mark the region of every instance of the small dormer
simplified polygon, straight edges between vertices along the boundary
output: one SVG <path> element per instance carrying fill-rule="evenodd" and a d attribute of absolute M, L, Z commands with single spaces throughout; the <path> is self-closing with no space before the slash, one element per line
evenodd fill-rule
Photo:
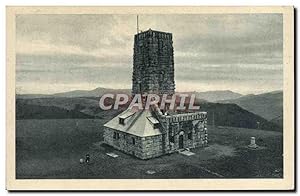
<path fill-rule="evenodd" d="M 155 118 L 151 116 L 146 118 L 150 121 L 150 122 L 152 125 L 154 129 L 158 129 L 159 128 L 159 124 L 160 124 L 158 120 Z"/>
<path fill-rule="evenodd" d="M 130 111 L 126 111 L 120 115 L 119 118 L 119 124 L 124 125 L 125 125 L 127 120 L 135 114 L 135 112 Z"/>
<path fill-rule="evenodd" d="M 120 117 L 119 118 L 119 124 L 125 125 L 125 119 Z"/>

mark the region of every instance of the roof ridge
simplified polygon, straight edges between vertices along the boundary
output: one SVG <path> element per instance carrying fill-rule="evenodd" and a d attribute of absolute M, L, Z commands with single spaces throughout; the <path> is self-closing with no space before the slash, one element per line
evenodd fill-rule
<path fill-rule="evenodd" d="M 127 127 L 125 131 L 127 132 L 135 123 L 140 116 L 141 116 L 144 111 L 144 110 L 141 112 L 136 116 L 135 117 L 128 127 Z"/>

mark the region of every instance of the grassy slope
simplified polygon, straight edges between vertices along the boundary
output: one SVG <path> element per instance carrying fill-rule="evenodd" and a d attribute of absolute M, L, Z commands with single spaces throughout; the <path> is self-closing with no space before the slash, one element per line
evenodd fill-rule
<path fill-rule="evenodd" d="M 250 129 L 238 128 L 227 127 L 215 128 L 210 127 L 209 132 L 209 137 L 210 145 L 217 144 L 221 144 L 230 146 L 234 147 L 236 152 L 236 156 L 231 157 L 225 156 L 221 157 L 218 161 L 210 160 L 206 162 L 208 168 L 213 170 L 224 175 L 225 176 L 229 176 L 234 178 L 251 177 L 261 178 L 274 176 L 272 177 L 282 177 L 283 159 L 282 155 L 283 151 L 283 146 L 282 133 L 278 132 L 266 131 Z M 256 139 L 256 143 L 260 146 L 262 150 L 250 150 L 246 147 L 250 142 L 250 137 L 254 136 Z"/>
<path fill-rule="evenodd" d="M 71 118 L 95 118 L 110 119 L 118 114 L 126 108 L 126 105 L 118 110 L 110 110 L 104 111 L 99 108 L 99 98 L 81 97 L 83 98 L 46 98 L 24 99 L 17 99 L 17 119 L 38 119 Z M 257 128 L 257 122 L 260 122 L 260 128 L 267 130 L 277 131 L 281 131 L 282 129 L 274 123 L 268 121 L 250 112 L 249 112 L 234 104 L 209 103 L 205 102 L 200 104 L 201 110 L 208 112 L 208 123 L 212 125 L 212 120 L 213 112 L 215 115 L 215 124 L 217 125 L 238 127 L 251 128 Z"/>
<path fill-rule="evenodd" d="M 21 104 L 17 103 L 16 108 L 16 119 L 58 119 L 79 118 L 93 118 L 93 116 L 79 112 L 79 111 L 72 110 L 68 110 L 63 108 L 59 108 L 54 106 L 44 106 L 25 104 Z"/>
<path fill-rule="evenodd" d="M 236 99 L 221 101 L 219 102 L 224 103 L 234 103 L 249 111 L 250 111 L 268 120 L 271 120 L 278 117 L 283 115 L 283 95 L 282 91 L 274 91 L 276 92 L 267 93 L 256 95 L 249 95 Z"/>
<path fill-rule="evenodd" d="M 258 128 L 266 130 L 277 131 L 282 131 L 282 128 L 277 125 L 277 124 L 270 122 L 265 119 L 242 108 L 235 104 L 231 104 L 211 103 L 204 103 L 200 105 L 200 110 L 209 112 L 208 113 L 208 124 L 212 125 L 213 121 L 213 117 L 215 121 L 215 125 L 238 127 L 240 127 L 254 129 Z M 257 123 L 257 122 L 259 122 L 259 127 Z"/>
<path fill-rule="evenodd" d="M 57 97 L 53 98 L 45 98 L 23 99 L 16 99 L 16 111 L 17 119 L 55 119 L 78 118 L 111 118 L 119 113 L 125 109 L 121 108 L 118 112 L 118 110 L 112 110 L 104 111 L 100 109 L 99 104 L 99 98 L 83 98 L 77 97 L 79 98 L 72 98 Z"/>
<path fill-rule="evenodd" d="M 178 154 L 167 155 L 162 157 L 144 161 L 125 154 L 108 147 L 99 144 L 103 139 L 103 132 L 102 125 L 107 121 L 100 119 L 70 119 L 36 120 L 31 119 L 29 120 L 17 120 L 16 145 L 16 170 L 17 178 L 63 178 L 67 179 L 76 178 L 165 178 L 216 178 L 217 176 L 204 169 L 205 168 L 226 177 L 238 178 L 245 177 L 282 177 L 282 133 L 269 131 L 232 128 L 214 128 L 209 127 L 209 138 L 210 146 L 207 148 L 199 148 L 192 150 L 197 154 L 189 157 Z M 246 148 L 249 143 L 250 136 L 256 136 L 258 145 L 265 147 L 258 151 L 253 151 Z M 87 152 L 91 155 L 91 162 L 89 165 L 83 164 L 79 164 L 79 159 L 84 157 Z M 113 151 L 120 156 L 115 159 L 108 156 L 104 153 Z M 153 170 L 158 173 L 151 175 L 146 174 L 147 170 Z M 275 170 L 279 170 L 276 174 Z"/>
<path fill-rule="evenodd" d="M 279 116 L 269 121 L 271 122 L 278 125 L 282 128 L 283 126 L 283 116 Z"/>

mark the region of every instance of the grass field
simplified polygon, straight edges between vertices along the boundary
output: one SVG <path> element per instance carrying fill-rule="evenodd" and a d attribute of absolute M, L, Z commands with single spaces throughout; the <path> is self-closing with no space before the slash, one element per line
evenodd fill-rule
<path fill-rule="evenodd" d="M 106 121 L 102 119 L 62 119 L 40 120 L 28 119 L 30 120 L 17 120 L 16 125 L 16 177 L 19 179 L 56 179 L 60 178 L 64 179 L 105 178 L 170 178 L 282 178 L 283 159 L 282 132 L 277 132 L 260 130 L 226 127 L 209 127 L 209 147 L 203 148 L 192 149 L 192 152 L 197 153 L 193 156 L 186 156 L 176 153 L 149 160 L 141 160 L 113 149 L 101 143 L 103 131 L 102 126 Z M 255 136 L 257 143 L 260 147 L 258 150 L 252 150 L 247 148 L 251 136 Z M 84 158 L 86 153 L 90 153 L 91 161 L 89 164 L 80 164 L 79 159 Z M 106 155 L 107 152 L 114 152 L 120 156 L 117 158 L 113 158 Z M 147 174 L 148 169 L 157 172 L 153 174 Z"/>

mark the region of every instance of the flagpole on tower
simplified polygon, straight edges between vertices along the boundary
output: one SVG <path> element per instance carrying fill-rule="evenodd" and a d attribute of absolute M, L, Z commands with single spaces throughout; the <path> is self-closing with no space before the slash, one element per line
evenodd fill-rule
<path fill-rule="evenodd" d="M 139 32 L 139 26 L 138 19 L 139 19 L 137 14 L 137 35 Z"/>

